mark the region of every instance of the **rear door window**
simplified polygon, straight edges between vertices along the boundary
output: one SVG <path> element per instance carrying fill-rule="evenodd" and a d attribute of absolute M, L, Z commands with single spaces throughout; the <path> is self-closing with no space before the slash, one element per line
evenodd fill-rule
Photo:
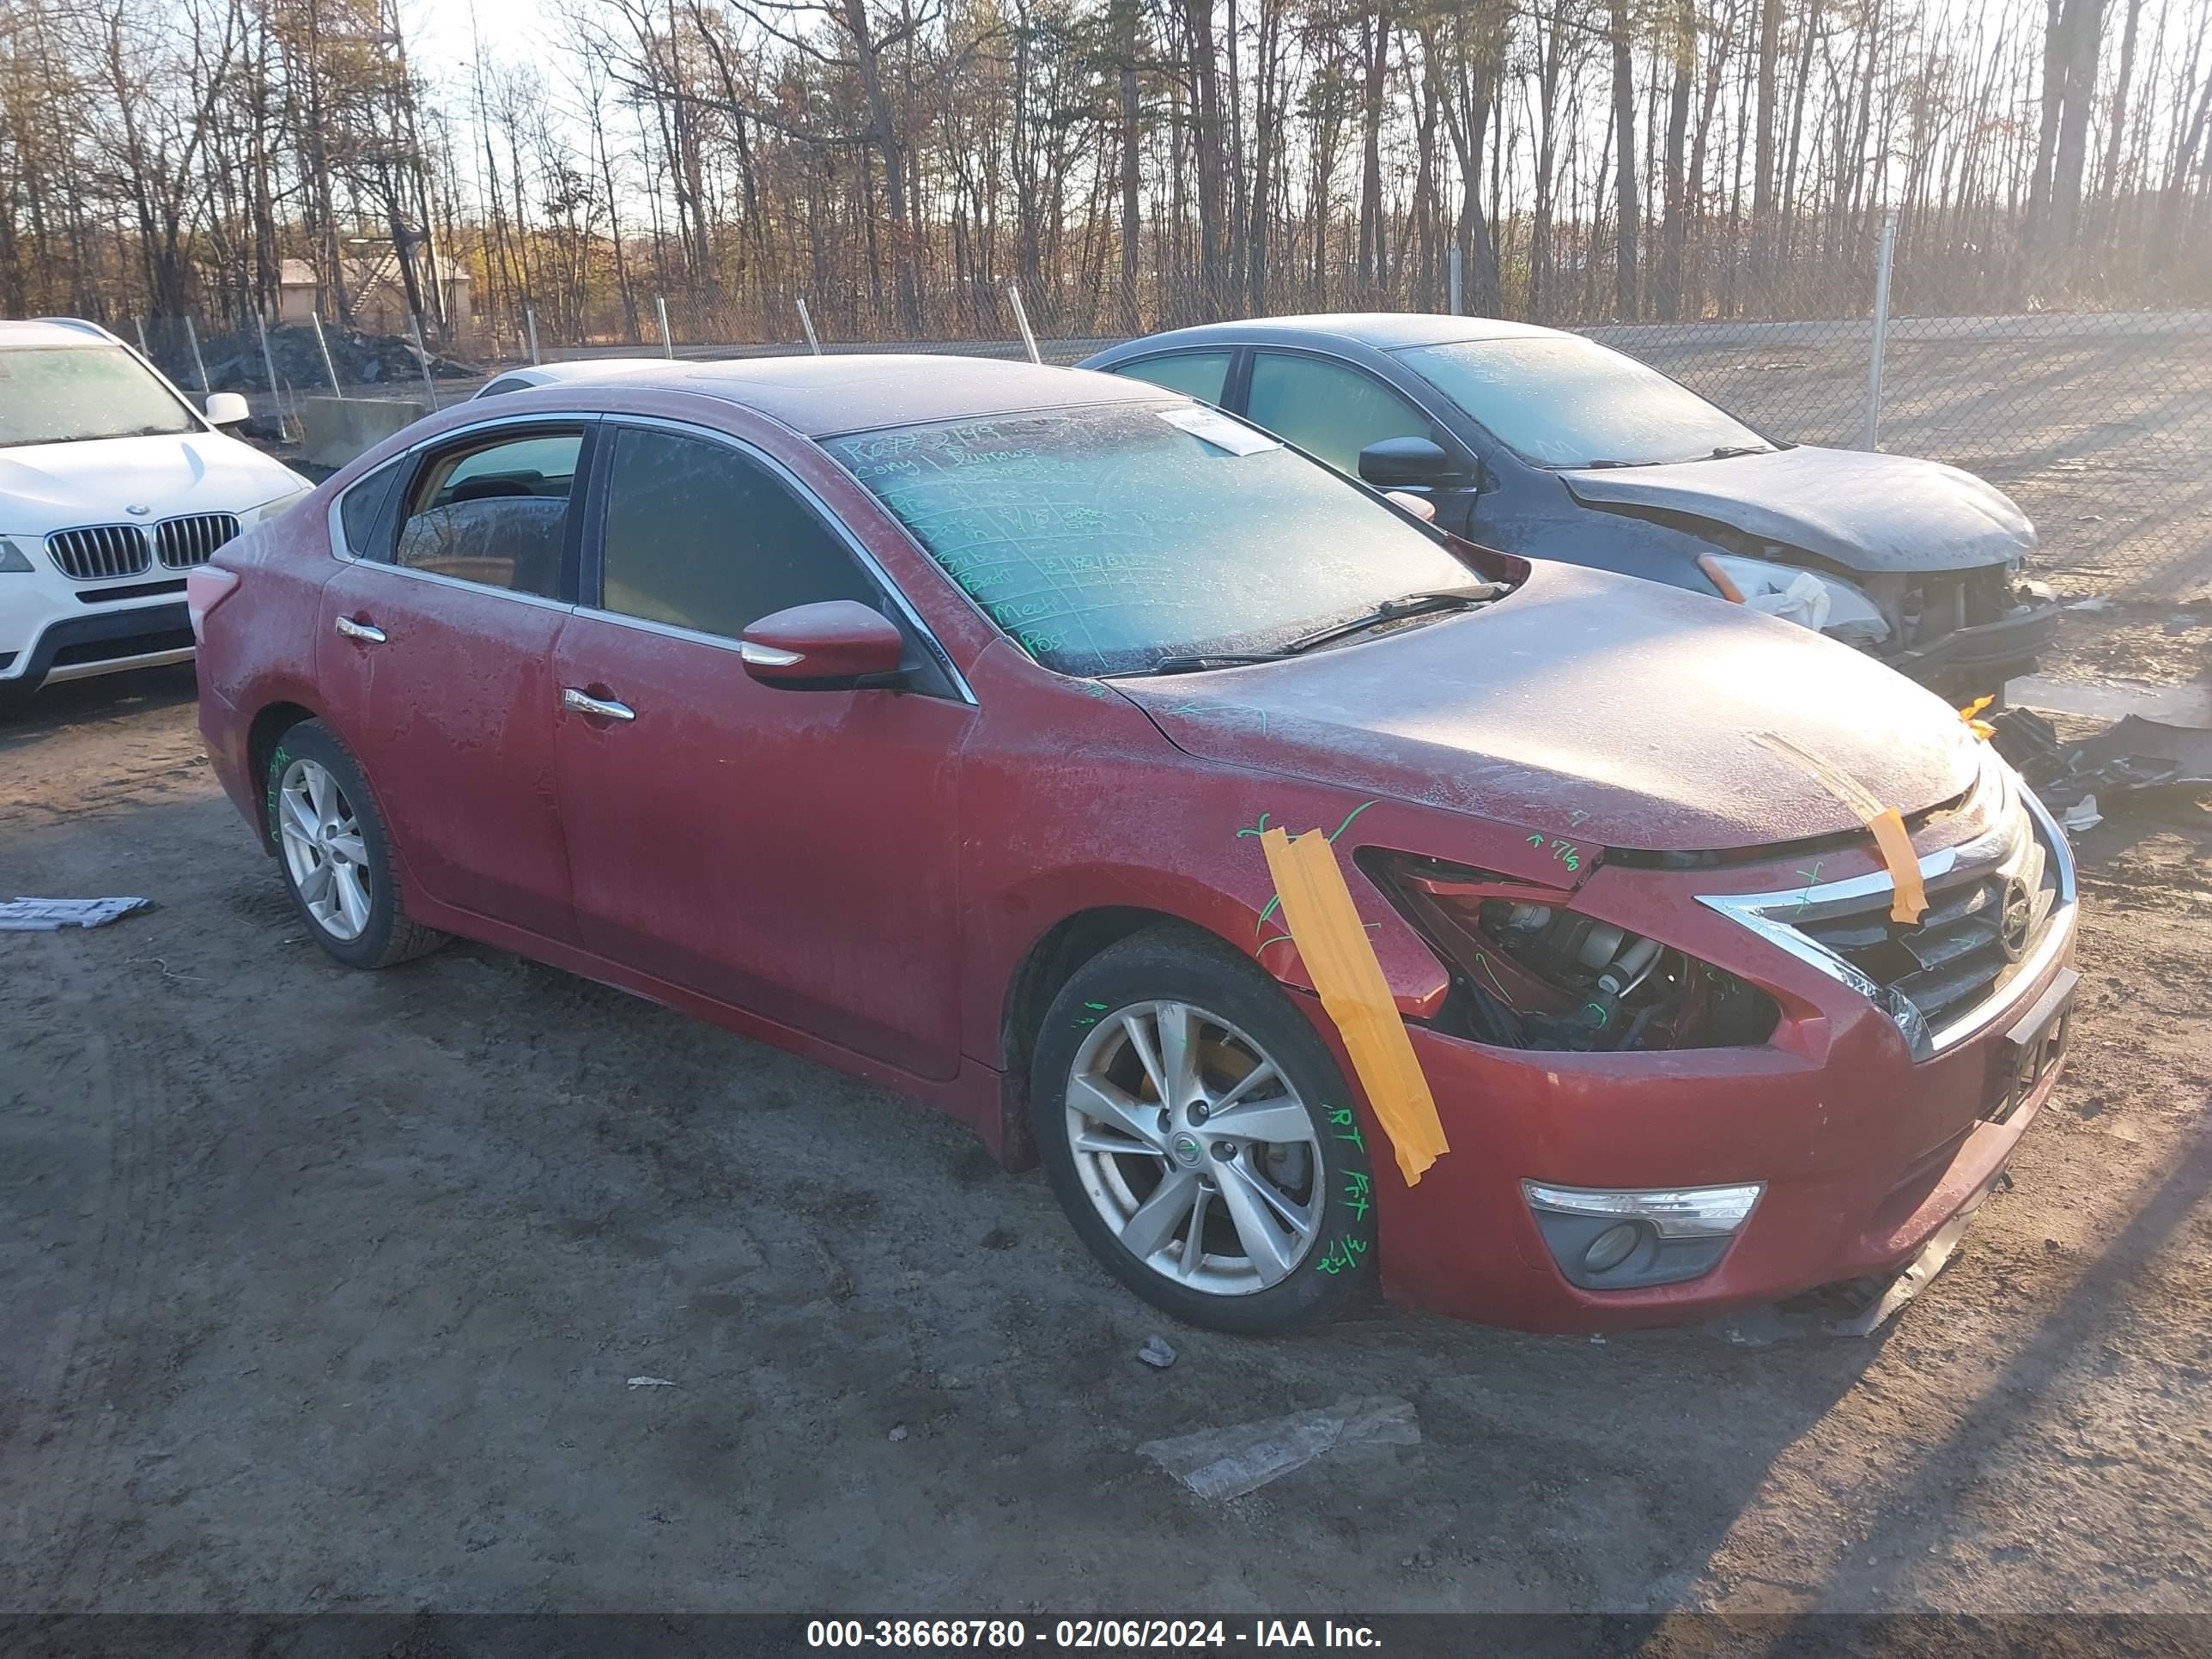
<path fill-rule="evenodd" d="M 568 517 L 583 435 L 580 427 L 480 438 L 436 453 L 420 468 L 408 497 L 393 557 L 398 566 L 501 589 L 550 599 L 560 597 Z"/>
<path fill-rule="evenodd" d="M 354 559 L 374 559 L 379 552 L 374 536 L 392 494 L 406 469 L 403 464 L 396 462 L 386 465 L 360 479 L 345 491 L 339 502 L 339 518 L 344 553 Z"/>
<path fill-rule="evenodd" d="M 1170 353 L 1116 367 L 1113 373 L 1151 383 L 1216 405 L 1221 405 L 1232 354 L 1227 350 Z"/>
<path fill-rule="evenodd" d="M 1410 436 L 1435 440 L 1435 425 L 1415 405 L 1365 371 L 1314 356 L 1262 350 L 1254 356 L 1246 414 L 1250 420 L 1356 477 L 1360 451 L 1383 439 Z"/>

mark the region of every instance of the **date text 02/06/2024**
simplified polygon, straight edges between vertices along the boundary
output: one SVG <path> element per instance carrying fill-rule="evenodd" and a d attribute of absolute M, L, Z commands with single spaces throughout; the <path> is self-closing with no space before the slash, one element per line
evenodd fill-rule
<path fill-rule="evenodd" d="M 1040 1622 L 1034 1628 L 1022 1620 L 810 1620 L 805 1641 L 809 1649 L 946 1649 L 1000 1652 L 1030 1648 L 1070 1651 L 1247 1648 L 1256 1649 L 1376 1649 L 1382 1642 L 1371 1626 L 1329 1620 L 1255 1619 L 1249 1620 L 1085 1618 Z"/>

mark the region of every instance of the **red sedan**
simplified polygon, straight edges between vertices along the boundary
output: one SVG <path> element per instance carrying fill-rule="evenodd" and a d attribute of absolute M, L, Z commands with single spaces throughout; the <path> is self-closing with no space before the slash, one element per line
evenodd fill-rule
<path fill-rule="evenodd" d="M 1508 558 L 1457 542 L 1261 431 L 1151 385 L 1074 371 L 957 359 L 848 357 L 688 365 L 461 405 L 391 439 L 190 578 L 208 753 L 325 951 L 356 968 L 386 968 L 460 933 L 611 983 L 907 1091 L 969 1123 L 1009 1169 L 1041 1159 L 1074 1226 L 1109 1269 L 1149 1301 L 1194 1323 L 1271 1332 L 1320 1313 L 1371 1280 L 1405 1303 L 1531 1329 L 1591 1329 L 1668 1322 L 1896 1271 L 1993 1182 L 2053 1085 L 2066 1038 L 2077 897 L 2064 837 L 2018 779 L 1939 699 L 1844 646 L 1711 599 L 1587 568 Z M 1351 949 L 1277 872 L 1282 830 L 1323 835 Z M 1416 1096 L 1434 1149 L 1411 1157 L 1404 1115 Z M 1373 1054 L 1404 1058 L 1386 1091 Z"/>

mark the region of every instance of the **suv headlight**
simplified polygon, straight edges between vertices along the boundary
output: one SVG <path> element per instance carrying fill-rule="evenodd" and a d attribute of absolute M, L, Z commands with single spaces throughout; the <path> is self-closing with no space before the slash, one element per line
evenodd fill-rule
<path fill-rule="evenodd" d="M 0 537 L 0 573 L 30 574 L 33 568 L 27 556 L 9 539 Z"/>
<path fill-rule="evenodd" d="M 314 485 L 305 484 L 301 487 L 240 514 L 242 526 L 258 525 L 273 520 L 313 493 Z"/>
<path fill-rule="evenodd" d="M 1846 580 L 1806 568 L 1732 555 L 1709 553 L 1699 556 L 1698 563 L 1724 598 L 1753 609 L 1836 636 L 1852 643 L 1877 644 L 1889 637 L 1889 625 L 1865 592 Z"/>

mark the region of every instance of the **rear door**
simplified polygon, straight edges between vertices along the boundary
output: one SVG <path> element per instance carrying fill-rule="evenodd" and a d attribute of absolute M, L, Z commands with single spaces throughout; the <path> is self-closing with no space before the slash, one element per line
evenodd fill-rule
<path fill-rule="evenodd" d="M 586 947 L 652 975 L 929 1078 L 949 1078 L 957 1067 L 957 781 L 960 754 L 975 714 L 972 702 L 922 646 L 919 629 L 857 544 L 788 473 L 763 453 L 694 427 L 608 421 L 580 608 L 561 635 L 551 696 L 572 692 L 619 713 L 573 709 L 556 717 L 557 775 L 581 939 Z M 878 608 L 908 635 L 909 690 L 777 690 L 751 679 L 738 654 L 738 634 L 763 616 L 796 605 L 843 599 Z"/>
<path fill-rule="evenodd" d="M 317 667 L 333 719 L 362 763 L 409 874 L 434 901 L 566 942 L 576 936 L 550 747 L 559 695 L 552 668 L 555 641 L 574 605 L 580 528 L 578 482 L 590 454 L 593 421 L 500 422 L 454 434 L 406 465 L 360 556 L 345 564 L 323 592 Z"/>

